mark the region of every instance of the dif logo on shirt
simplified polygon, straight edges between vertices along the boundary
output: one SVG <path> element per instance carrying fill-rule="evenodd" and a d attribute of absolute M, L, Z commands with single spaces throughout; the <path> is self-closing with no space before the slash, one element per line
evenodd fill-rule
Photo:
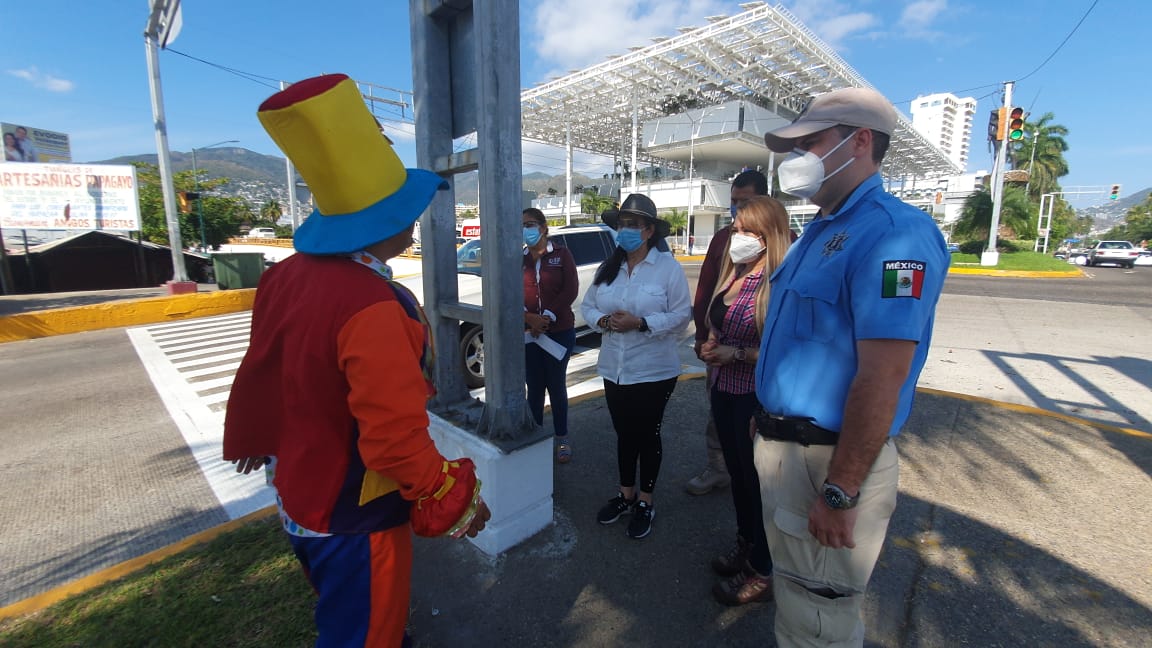
<path fill-rule="evenodd" d="M 926 263 L 916 260 L 892 260 L 883 262 L 882 298 L 911 297 L 920 299 L 926 267 Z"/>

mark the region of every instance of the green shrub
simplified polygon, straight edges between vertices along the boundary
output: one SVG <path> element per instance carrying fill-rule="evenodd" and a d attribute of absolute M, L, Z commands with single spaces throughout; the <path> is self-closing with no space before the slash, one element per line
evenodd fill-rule
<path fill-rule="evenodd" d="M 997 251 L 1001 253 L 1010 253 L 1026 251 L 1032 251 L 1034 246 L 1034 242 L 1028 241 L 1016 241 L 1008 239 L 997 238 Z M 984 250 L 987 244 L 987 239 L 979 239 L 977 240 L 967 241 L 960 244 L 960 253 L 980 255 Z"/>

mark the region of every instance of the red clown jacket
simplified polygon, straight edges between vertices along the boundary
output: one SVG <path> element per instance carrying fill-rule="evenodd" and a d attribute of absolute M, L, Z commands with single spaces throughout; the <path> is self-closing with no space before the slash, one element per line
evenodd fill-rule
<path fill-rule="evenodd" d="M 408 523 L 411 502 L 435 496 L 427 503 L 452 508 L 438 513 L 450 522 L 461 518 L 472 499 L 471 494 L 439 502 L 454 482 L 444 479 L 449 466 L 429 438 L 426 400 L 433 392 L 423 370 L 431 361 L 427 330 L 417 303 L 408 291 L 396 288 L 373 270 L 346 257 L 296 254 L 272 267 L 261 279 L 254 304 L 250 347 L 236 375 L 225 416 L 224 460 L 267 455 L 278 458 L 274 481 L 286 513 L 302 527 L 324 533 L 367 533 Z"/>

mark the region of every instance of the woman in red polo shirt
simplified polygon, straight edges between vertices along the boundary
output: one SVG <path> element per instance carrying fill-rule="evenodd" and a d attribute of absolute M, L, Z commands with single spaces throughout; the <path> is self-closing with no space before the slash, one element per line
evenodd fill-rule
<path fill-rule="evenodd" d="M 527 398 L 534 420 L 542 426 L 545 391 L 549 397 L 556 441 L 555 456 L 558 463 L 567 463 L 572 457 L 572 447 L 568 440 L 568 401 L 566 383 L 567 367 L 575 341 L 573 303 L 578 293 L 578 278 L 575 260 L 566 248 L 553 245 L 548 239 L 548 225 L 542 212 L 534 207 L 523 210 L 522 222 L 525 247 L 522 264 L 524 295 L 525 347 Z"/>

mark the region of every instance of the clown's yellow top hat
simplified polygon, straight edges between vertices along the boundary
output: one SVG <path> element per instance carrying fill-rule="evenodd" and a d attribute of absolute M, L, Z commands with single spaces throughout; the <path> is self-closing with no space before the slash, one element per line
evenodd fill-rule
<path fill-rule="evenodd" d="M 447 188 L 447 183 L 439 176 L 429 171 L 405 168 L 365 104 L 354 82 L 346 75 L 334 74 L 315 77 L 298 82 L 267 99 L 259 108 L 258 118 L 277 145 L 293 163 L 313 194 L 317 209 L 296 231 L 293 244 L 299 252 L 324 255 L 355 252 L 396 235 L 411 225 L 427 207 L 437 190 Z"/>

